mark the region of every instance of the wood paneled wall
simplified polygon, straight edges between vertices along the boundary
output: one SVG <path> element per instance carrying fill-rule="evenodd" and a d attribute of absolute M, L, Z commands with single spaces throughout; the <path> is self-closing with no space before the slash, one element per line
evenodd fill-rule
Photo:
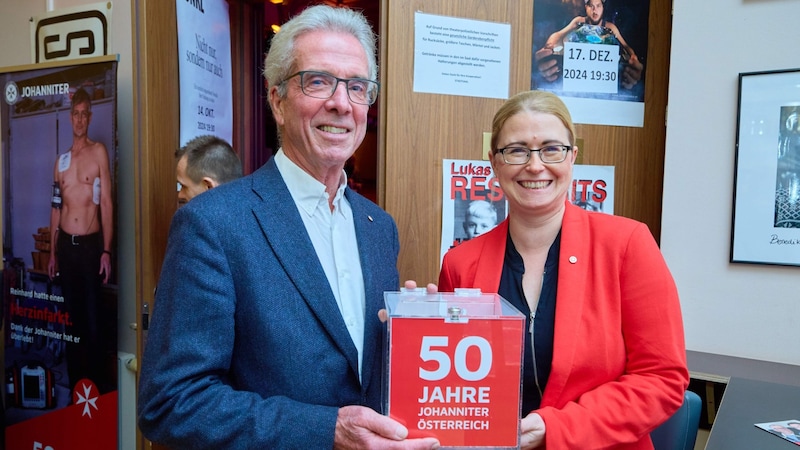
<path fill-rule="evenodd" d="M 397 220 L 400 236 L 401 252 L 398 264 L 401 280 L 412 279 L 422 283 L 438 280 L 441 227 L 442 159 L 482 159 L 482 132 L 490 132 L 492 117 L 503 101 L 494 99 L 418 93 L 413 93 L 414 36 L 414 12 L 511 24 L 510 95 L 530 88 L 533 0 L 415 0 L 397 1 L 381 0 L 381 103 L 379 147 L 379 202 Z M 644 128 L 577 125 L 578 138 L 583 140 L 581 164 L 615 165 L 615 213 L 647 223 L 657 239 L 660 234 L 667 82 L 671 13 L 669 0 L 651 0 L 650 9 Z"/>

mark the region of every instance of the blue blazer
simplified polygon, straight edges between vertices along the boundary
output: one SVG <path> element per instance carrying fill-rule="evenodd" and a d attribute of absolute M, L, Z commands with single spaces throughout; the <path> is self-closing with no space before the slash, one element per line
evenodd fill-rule
<path fill-rule="evenodd" d="M 359 382 L 358 355 L 301 218 L 273 159 L 253 174 L 203 193 L 178 210 L 173 218 L 142 363 L 138 402 L 138 423 L 146 438 L 173 448 L 202 449 L 332 448 L 338 408 L 347 405 L 365 405 L 382 413 L 382 372 L 385 350 L 385 327 L 376 314 L 383 306 L 383 292 L 399 290 L 399 277 L 396 264 L 400 245 L 394 220 L 376 205 L 347 188 L 345 195 L 352 207 L 360 257 L 366 293 L 364 352 Z"/>

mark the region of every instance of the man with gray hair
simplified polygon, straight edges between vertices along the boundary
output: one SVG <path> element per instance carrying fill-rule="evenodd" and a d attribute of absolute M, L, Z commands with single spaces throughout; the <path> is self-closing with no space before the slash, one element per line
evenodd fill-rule
<path fill-rule="evenodd" d="M 381 414 L 387 326 L 378 319 L 385 291 L 399 290 L 397 227 L 389 214 L 348 187 L 344 165 L 365 138 L 368 107 L 375 102 L 378 92 L 375 36 L 362 13 L 318 4 L 285 23 L 273 40 L 265 62 L 269 102 L 280 134 L 281 150 L 255 173 L 212 189 L 188 203 L 174 215 L 142 364 L 138 403 L 139 427 L 147 438 L 175 449 L 431 449 L 440 446 L 435 438 L 407 439 L 408 428 Z"/>

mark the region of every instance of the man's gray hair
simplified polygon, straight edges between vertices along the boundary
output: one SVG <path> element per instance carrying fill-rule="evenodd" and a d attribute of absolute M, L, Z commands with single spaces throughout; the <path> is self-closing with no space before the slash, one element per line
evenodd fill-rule
<path fill-rule="evenodd" d="M 346 8 L 317 5 L 308 8 L 285 23 L 277 34 L 273 36 L 271 44 L 264 63 L 264 75 L 268 83 L 268 90 L 277 85 L 279 94 L 283 99 L 287 93 L 286 85 L 280 85 L 290 75 L 296 71 L 295 62 L 295 42 L 297 38 L 306 33 L 316 31 L 325 31 L 349 33 L 358 39 L 365 51 L 368 63 L 370 79 L 377 81 L 378 69 L 376 58 L 376 48 L 377 36 L 362 13 Z"/>

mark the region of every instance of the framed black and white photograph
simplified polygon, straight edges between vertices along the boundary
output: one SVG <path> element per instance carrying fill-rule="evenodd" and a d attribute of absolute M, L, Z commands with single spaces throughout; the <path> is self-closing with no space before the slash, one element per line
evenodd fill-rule
<path fill-rule="evenodd" d="M 739 73 L 739 92 L 732 230 L 731 262 L 800 266 L 800 69 Z"/>

